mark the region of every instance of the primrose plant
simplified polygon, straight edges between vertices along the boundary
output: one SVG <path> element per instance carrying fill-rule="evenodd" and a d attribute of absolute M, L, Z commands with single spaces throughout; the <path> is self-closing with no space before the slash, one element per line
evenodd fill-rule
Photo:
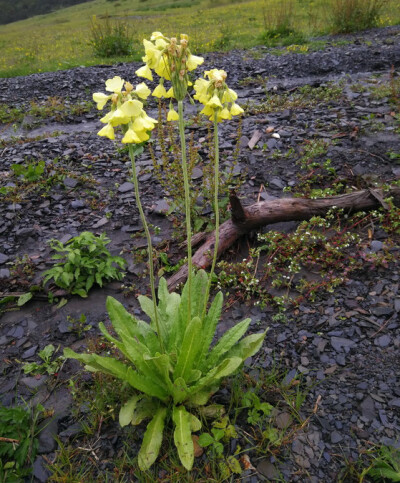
<path fill-rule="evenodd" d="M 119 415 L 120 425 L 137 424 L 149 419 L 138 456 L 139 467 L 145 471 L 155 462 L 160 451 L 165 425 L 174 425 L 174 441 L 181 461 L 186 470 L 191 470 L 194 460 L 194 448 L 192 433 L 200 430 L 202 425 L 196 414 L 219 388 L 221 379 L 234 373 L 243 363 L 245 359 L 255 354 L 263 343 L 265 332 L 243 337 L 249 326 L 249 318 L 229 329 L 213 346 L 213 340 L 222 309 L 223 297 L 221 292 L 210 302 L 211 275 L 202 270 L 193 272 L 191 248 L 191 229 L 188 169 L 186 158 L 183 112 L 183 103 L 189 84 L 188 73 L 202 63 L 203 59 L 190 54 L 187 35 L 181 35 L 180 40 L 165 37 L 159 32 L 154 32 L 150 41 L 145 40 L 145 65 L 135 73 L 152 80 L 154 70 L 160 78 L 160 84 L 153 90 L 152 96 L 170 98 L 170 106 L 167 121 L 178 121 L 182 158 L 182 173 L 184 180 L 186 225 L 188 253 L 188 279 L 181 293 L 169 293 L 166 280 L 161 278 L 158 285 L 158 300 L 156 296 L 150 233 L 141 204 L 135 165 L 135 155 L 143 142 L 148 140 L 156 121 L 148 117 L 140 100 L 151 94 L 144 83 L 135 88 L 117 76 L 106 82 L 106 90 L 112 94 L 93 94 L 100 110 L 111 100 L 111 111 L 101 119 L 107 125 L 97 134 L 114 139 L 117 126 L 122 132 L 122 143 L 128 144 L 137 204 L 147 239 L 148 246 L 151 298 L 140 296 L 139 302 L 143 311 L 150 319 L 150 324 L 135 318 L 115 299 L 108 297 L 106 305 L 116 336 L 111 335 L 101 323 L 100 328 L 105 337 L 119 349 L 123 360 L 95 354 L 78 354 L 67 348 L 64 355 L 82 361 L 88 370 L 99 371 L 112 375 L 136 389 L 137 393 L 122 406 Z M 214 121 L 215 157 L 215 181 L 216 240 L 211 271 L 213 271 L 218 253 L 219 220 L 218 215 L 218 122 L 241 113 L 241 109 L 235 102 L 237 95 L 225 83 L 227 73 L 214 69 L 205 73 L 208 79 L 199 79 L 194 85 L 197 99 L 204 105 L 202 113 Z M 165 89 L 165 81 L 171 81 L 170 89 Z M 178 105 L 178 113 L 173 107 L 174 99 Z"/>

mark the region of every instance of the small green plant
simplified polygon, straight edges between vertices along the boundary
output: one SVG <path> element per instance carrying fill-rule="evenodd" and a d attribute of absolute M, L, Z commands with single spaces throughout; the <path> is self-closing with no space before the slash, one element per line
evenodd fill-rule
<path fill-rule="evenodd" d="M 250 424 L 255 425 L 259 423 L 264 417 L 270 416 L 273 406 L 266 402 L 261 402 L 257 394 L 253 391 L 247 391 L 242 398 L 242 406 L 248 410 L 247 422 Z"/>
<path fill-rule="evenodd" d="M 38 448 L 37 432 L 37 424 L 44 410 L 43 406 L 39 405 L 33 410 L 25 409 L 21 407 L 5 407 L 0 404 L 0 481 L 6 483 L 12 483 L 22 481 L 32 473 L 32 466 L 35 459 Z"/>
<path fill-rule="evenodd" d="M 69 323 L 69 330 L 75 333 L 80 339 L 84 334 L 85 332 L 89 331 L 92 327 L 92 326 L 87 324 L 87 318 L 85 314 L 81 314 L 79 318 L 76 318 L 71 316 L 67 316 L 67 320 Z"/>
<path fill-rule="evenodd" d="M 11 164 L 11 168 L 15 176 L 21 176 L 24 180 L 28 182 L 37 181 L 41 178 L 44 172 L 45 168 L 45 161 L 40 161 L 36 163 L 35 162 L 24 164 Z"/>
<path fill-rule="evenodd" d="M 77 294 L 83 297 L 87 297 L 89 291 L 95 283 L 101 287 L 104 281 L 109 281 L 114 279 L 121 280 L 124 274 L 120 271 L 126 264 L 126 260 L 118 256 L 112 256 L 106 247 L 110 241 L 105 234 L 97 236 L 90 232 L 84 232 L 68 241 L 65 245 L 57 240 L 50 240 L 49 244 L 58 254 L 51 256 L 55 260 L 64 260 L 45 272 L 44 273 L 44 283 L 53 278 L 55 284 L 73 294 Z"/>
<path fill-rule="evenodd" d="M 386 0 L 331 0 L 331 7 L 332 29 L 333 33 L 348 33 L 368 29 L 377 26 L 382 9 L 388 1 Z"/>
<path fill-rule="evenodd" d="M 54 354 L 57 352 L 58 348 L 56 349 L 52 344 L 45 346 L 42 350 L 38 352 L 38 356 L 42 359 L 42 363 L 39 364 L 35 362 L 23 364 L 23 370 L 25 374 L 41 375 L 44 374 L 53 375 L 57 373 L 62 365 L 65 358 L 61 355 L 54 359 Z"/>
<path fill-rule="evenodd" d="M 92 18 L 90 28 L 90 44 L 96 56 L 101 57 L 127 56 L 133 54 L 133 35 L 130 30 L 129 26 L 125 23 L 120 21 L 112 22 L 109 16 L 106 16 L 103 21 L 99 21 L 96 17 Z"/>
<path fill-rule="evenodd" d="M 372 477 L 376 481 L 382 481 L 382 479 L 386 479 L 393 482 L 400 482 L 400 449 L 383 445 L 378 449 L 378 453 L 377 457 L 373 460 L 370 468 L 367 472 L 367 475 Z"/>

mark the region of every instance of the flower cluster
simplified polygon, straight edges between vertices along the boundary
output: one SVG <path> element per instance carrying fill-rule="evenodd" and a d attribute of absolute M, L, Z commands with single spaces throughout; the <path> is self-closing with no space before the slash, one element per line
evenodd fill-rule
<path fill-rule="evenodd" d="M 201 113 L 210 117 L 208 118 L 213 121 L 216 113 L 218 122 L 225 119 L 229 119 L 244 112 L 242 108 L 237 104 L 235 102 L 238 96 L 237 96 L 236 92 L 229 88 L 225 81 L 227 74 L 224 70 L 213 69 L 205 72 L 205 76 L 210 80 L 203 79 L 199 79 L 195 82 L 194 87 L 196 93 L 193 97 L 205 106 L 201 112 Z"/>
<path fill-rule="evenodd" d="M 199 65 L 203 63 L 204 58 L 192 55 L 188 47 L 188 36 L 181 33 L 179 42 L 176 38 L 167 38 L 160 32 L 153 32 L 150 41 L 145 39 L 143 42 L 146 55 L 142 58 L 146 65 L 137 70 L 136 74 L 149 80 L 153 80 L 152 70 L 160 76 L 160 85 L 151 93 L 156 97 L 174 98 L 179 101 L 183 100 L 187 92 L 187 88 L 190 83 L 188 77 L 188 72 L 193 71 Z M 164 80 L 170 80 L 173 86 L 167 91 L 164 86 Z"/>
<path fill-rule="evenodd" d="M 152 93 L 145 83 L 138 84 L 135 89 L 129 82 L 126 82 L 118 76 L 106 81 L 106 90 L 112 94 L 94 93 L 92 98 L 97 104 L 97 109 L 102 110 L 109 100 L 111 103 L 111 110 L 100 121 L 106 125 L 98 132 L 98 136 L 104 136 L 110 139 L 115 139 L 115 133 L 114 128 L 118 126 L 122 126 L 123 135 L 122 143 L 134 143 L 138 144 L 148 140 L 149 136 L 148 132 L 154 129 L 156 120 L 148 116 L 143 109 L 143 104 L 139 99 L 145 100 Z"/>

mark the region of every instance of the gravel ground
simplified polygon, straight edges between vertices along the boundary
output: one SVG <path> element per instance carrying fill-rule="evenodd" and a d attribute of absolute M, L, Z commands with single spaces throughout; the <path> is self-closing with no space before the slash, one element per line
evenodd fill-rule
<path fill-rule="evenodd" d="M 237 302 L 225 312 L 220 331 L 234 321 L 250 315 L 254 332 L 270 326 L 262 351 L 245 366 L 255 381 L 276 366 L 285 373 L 285 384 L 289 386 L 298 376 L 308 389 L 300 416 L 311 418 L 276 457 L 247 450 L 254 467 L 243 474 L 246 482 L 267 480 L 324 482 L 339 481 L 346 460 L 355 461 L 371 443 L 399 446 L 400 422 L 400 284 L 399 239 L 390 249 L 392 259 L 387 266 L 374 267 L 366 262 L 364 269 L 351 273 L 346 281 L 331 294 L 319 293 L 314 302 L 306 301 L 286 313 L 284 322 L 278 321 L 276 309 Z M 301 86 L 324 87 L 341 84 L 342 93 L 336 98 L 267 113 L 250 106 L 243 121 L 238 165 L 234 174 L 244 176 L 241 191 L 247 204 L 255 202 L 263 184 L 262 199 L 285 197 L 284 188 L 298 184 L 300 150 L 306 140 L 324 140 L 330 145 L 325 156 L 343 179 L 351 174 L 365 187 L 374 181 L 400 179 L 400 166 L 387 153 L 400 153 L 399 133 L 389 96 L 370 96 L 371 85 L 381 89 L 398 75 L 400 64 L 400 28 L 393 27 L 345 37 L 329 38 L 323 51 L 276 56 L 264 48 L 206 55 L 205 69 L 215 67 L 227 69 L 229 85 L 238 91 L 240 104 L 259 103 L 272 96 L 296 93 Z M 44 195 L 32 192 L 19 202 L 0 201 L 0 293 L 24 292 L 23 278 L 10 272 L 10 263 L 27 253 L 35 263 L 31 284 L 40 282 L 41 273 L 51 265 L 47 239 L 56 238 L 65 242 L 82 231 L 106 232 L 111 239 L 111 253 L 123 253 L 129 264 L 124 285 L 135 284 L 135 292 L 147 292 L 146 282 L 141 276 L 144 266 L 131 258 L 132 246 L 143 247 L 143 239 L 131 236 L 141 230 L 127 169 L 127 158 L 109 141 L 96 136 L 98 114 L 94 110 L 79 116 L 71 116 L 61 122 L 51 118 L 41 122 L 27 117 L 16 127 L 0 125 L 1 186 L 12 185 L 9 166 L 31 160 L 59 163 L 69 174 Z M 57 378 L 25 376 L 18 361 L 38 361 L 38 351 L 49 344 L 82 349 L 87 343 L 85 337 L 98 335 L 97 323 L 105 318 L 105 296 L 110 294 L 122 301 L 128 309 L 139 313 L 135 296 L 125 296 L 120 283 L 111 283 L 103 289 L 95 289 L 87 299 L 72 298 L 62 309 L 38 298 L 19 310 L 3 312 L 0 321 L 0 346 L 2 353 L 0 380 L 0 399 L 6 407 L 25 401 L 41 402 L 55 413 L 53 420 L 39 435 L 39 453 L 34 466 L 34 481 L 52 481 L 46 464 L 54 459 L 57 435 L 65 445 L 82 433 L 67 384 L 80 366 L 67 360 Z M 28 106 L 30 99 L 40 103 L 50 96 L 60 96 L 71 102 L 90 100 L 92 91 L 103 91 L 104 81 L 115 74 L 134 82 L 137 63 L 100 66 L 0 80 L 0 103 Z M 152 161 L 146 152 L 138 160 L 143 201 L 151 222 L 162 230 L 153 240 L 158 244 L 172 239 L 172 226 L 163 214 L 166 204 L 162 190 L 151 174 Z M 96 436 L 101 442 L 93 451 L 98 481 L 105 481 L 106 471 L 112 471 L 111 459 L 120 456 L 123 438 L 117 424 L 109 421 Z M 232 168 L 237 121 L 221 126 L 222 168 Z M 366 252 L 383 253 L 387 235 L 377 226 L 364 246 Z M 83 313 L 93 328 L 83 335 L 71 330 L 67 317 L 78 317 Z M 206 128 L 192 129 L 187 130 L 194 133 L 201 157 L 207 157 Z M 297 226 L 290 221 L 272 228 L 288 232 Z M 252 446 L 242 436 L 230 445 Z M 246 240 L 235 249 L 239 257 L 248 244 Z M 201 166 L 192 181 L 202 183 Z M 134 457 L 138 442 L 131 443 L 130 454 Z M 217 397 L 222 400 L 228 391 L 225 387 Z M 141 480 L 137 475 L 123 481 Z M 161 469 L 157 478 L 165 482 Z M 176 257 L 180 250 L 172 245 Z M 318 411 L 312 413 L 318 399 Z M 256 77 L 267 78 L 262 84 Z M 81 177 L 89 174 L 93 181 Z M 61 130 L 56 137 L 49 134 Z"/>

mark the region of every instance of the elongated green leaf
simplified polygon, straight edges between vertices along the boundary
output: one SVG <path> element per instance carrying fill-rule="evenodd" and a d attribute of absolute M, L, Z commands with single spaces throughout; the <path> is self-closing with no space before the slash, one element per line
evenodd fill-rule
<path fill-rule="evenodd" d="M 223 296 L 221 291 L 215 297 L 204 319 L 202 333 L 201 351 L 201 355 L 199 355 L 199 367 L 203 367 L 204 362 L 210 346 L 214 337 L 217 325 L 220 318 L 222 309 L 223 301 Z"/>
<path fill-rule="evenodd" d="M 28 292 L 23 294 L 18 297 L 17 304 L 18 306 L 22 306 L 28 302 L 28 301 L 32 299 L 33 295 L 31 292 Z"/>
<path fill-rule="evenodd" d="M 157 337 L 154 331 L 149 325 L 142 321 L 138 320 L 129 313 L 120 302 L 111 297 L 107 297 L 106 305 L 111 321 L 116 332 L 122 338 L 127 335 L 132 339 L 136 339 L 149 349 L 144 352 L 148 352 L 154 355 L 160 349 Z"/>
<path fill-rule="evenodd" d="M 194 458 L 194 445 L 191 437 L 190 416 L 183 406 L 177 407 L 173 407 L 173 419 L 175 426 L 174 437 L 174 441 L 177 448 L 180 459 L 184 467 L 189 471 L 192 469 Z"/>
<path fill-rule="evenodd" d="M 171 371 L 171 363 L 168 354 L 163 354 L 154 357 L 144 356 L 144 360 L 152 369 L 154 374 L 156 374 L 168 391 L 172 397 L 174 390 L 173 384 L 170 377 Z"/>
<path fill-rule="evenodd" d="M 185 381 L 182 377 L 180 377 L 175 380 L 173 384 L 173 394 L 174 404 L 178 404 L 182 402 L 188 397 L 189 391 L 189 390 Z"/>
<path fill-rule="evenodd" d="M 206 368 L 211 368 L 219 363 L 223 355 L 229 351 L 245 333 L 250 323 L 251 319 L 245 319 L 227 331 L 221 338 L 212 350 L 209 356 L 206 361 Z"/>
<path fill-rule="evenodd" d="M 135 395 L 127 401 L 121 408 L 119 415 L 119 422 L 121 426 L 122 427 L 126 426 L 131 423 L 133 414 L 136 408 L 138 403 L 143 397 L 143 395 Z"/>
<path fill-rule="evenodd" d="M 134 425 L 138 425 L 146 419 L 151 419 L 155 413 L 159 406 L 159 403 L 153 398 L 145 397 L 139 401 L 132 415 L 131 424 Z"/>
<path fill-rule="evenodd" d="M 239 341 L 230 351 L 225 354 L 225 357 L 241 357 L 243 361 L 257 353 L 260 349 L 262 345 L 268 329 L 264 332 L 250 335 Z"/>
<path fill-rule="evenodd" d="M 153 418 L 148 425 L 144 435 L 142 445 L 139 452 L 138 457 L 139 468 L 143 471 L 145 471 L 150 468 L 157 458 L 159 453 L 163 437 L 163 433 L 166 415 L 167 415 L 167 408 L 163 407 L 158 409 Z"/>
<path fill-rule="evenodd" d="M 215 391 L 211 390 L 210 387 L 206 387 L 197 391 L 192 394 L 185 400 L 185 404 L 189 406 L 197 407 L 198 406 L 204 406 L 209 400 L 212 394 L 217 390 L 218 390 L 218 387 L 216 387 Z"/>
<path fill-rule="evenodd" d="M 193 386 L 189 390 L 190 394 L 194 394 L 206 387 L 214 385 L 218 380 L 222 378 L 232 374 L 240 365 L 242 363 L 242 359 L 239 357 L 233 357 L 231 358 L 225 359 L 216 367 L 210 371 Z"/>
<path fill-rule="evenodd" d="M 68 358 L 73 358 L 83 362 L 88 370 L 96 371 L 100 371 L 114 376 L 129 383 L 134 388 L 150 396 L 156 397 L 164 401 L 167 398 L 168 394 L 164 388 L 159 383 L 148 377 L 145 377 L 139 374 L 131 368 L 112 358 L 103 357 L 93 354 L 80 354 L 76 353 L 67 347 L 64 351 L 64 356 Z"/>
<path fill-rule="evenodd" d="M 197 316 L 202 317 L 205 300 L 205 296 L 208 282 L 208 275 L 204 270 L 200 270 L 192 277 L 191 296 L 191 314 L 188 314 L 187 310 L 188 306 L 189 288 L 189 281 L 186 282 L 182 291 L 180 309 L 180 318 L 187 323 L 187 321 L 192 319 Z"/>
<path fill-rule="evenodd" d="M 201 337 L 202 322 L 199 317 L 195 317 L 188 325 L 183 339 L 181 349 L 178 358 L 174 373 L 174 379 L 182 377 L 186 380 L 189 376 L 193 367 L 193 363 L 201 348 L 199 345 L 199 341 Z"/>

